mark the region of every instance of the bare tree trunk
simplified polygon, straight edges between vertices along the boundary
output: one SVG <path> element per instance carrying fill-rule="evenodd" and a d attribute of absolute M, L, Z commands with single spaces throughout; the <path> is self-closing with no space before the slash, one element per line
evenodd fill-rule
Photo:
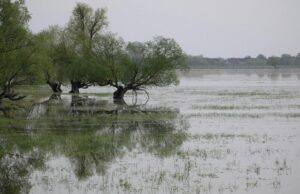
<path fill-rule="evenodd" d="M 51 88 L 54 93 L 62 93 L 61 87 L 61 83 L 59 82 L 53 82 L 47 81 L 47 83 Z"/>
<path fill-rule="evenodd" d="M 118 86 L 116 91 L 113 93 L 113 97 L 114 103 L 119 104 L 126 104 L 126 102 L 124 100 L 124 96 L 127 91 L 127 88 L 125 88 L 122 86 Z"/>
<path fill-rule="evenodd" d="M 79 93 L 79 89 L 81 84 L 79 81 L 75 81 L 71 80 L 71 91 L 68 93 L 77 94 Z"/>
<path fill-rule="evenodd" d="M 79 93 L 79 89 L 82 88 L 82 89 L 86 89 L 91 86 L 95 84 L 92 84 L 87 82 L 81 81 L 77 81 L 71 80 L 71 91 L 69 93 L 77 94 Z"/>
<path fill-rule="evenodd" d="M 1 104 L 1 100 L 4 98 L 5 92 L 4 90 L 1 94 L 0 92 L 0 102 Z"/>

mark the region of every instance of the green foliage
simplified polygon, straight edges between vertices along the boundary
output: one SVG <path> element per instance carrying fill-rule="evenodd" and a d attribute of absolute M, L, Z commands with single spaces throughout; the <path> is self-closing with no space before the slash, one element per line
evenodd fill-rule
<path fill-rule="evenodd" d="M 12 88 L 18 85 L 26 83 L 32 83 L 35 79 L 38 73 L 36 69 L 32 60 L 32 57 L 35 51 L 31 33 L 29 32 L 27 24 L 30 18 L 30 16 L 22 0 L 14 1 L 6 0 L 2 0 L 0 3 L 0 70 L 1 73 L 0 78 L 0 98 L 18 99 L 15 94 L 13 94 Z"/>
<path fill-rule="evenodd" d="M 107 82 L 107 80 L 111 80 L 115 83 L 118 83 L 120 78 L 122 77 L 121 72 L 122 74 L 121 68 L 126 58 L 124 50 L 125 46 L 125 43 L 122 38 L 117 37 L 116 34 L 110 33 L 106 33 L 108 34 L 103 35 L 95 40 L 95 50 L 94 52 L 97 59 L 97 60 L 101 66 L 100 66 L 105 73 L 105 77 L 102 77 L 102 79 L 96 81 L 100 85 L 105 85 Z"/>
<path fill-rule="evenodd" d="M 181 48 L 174 40 L 161 37 L 156 37 L 153 41 L 149 41 L 144 43 L 138 42 L 132 42 L 125 44 L 123 40 L 110 33 L 100 38 L 97 43 L 96 49 L 96 53 L 101 63 L 105 64 L 107 78 L 107 82 L 113 87 L 123 86 L 125 90 L 138 90 L 153 86 L 165 86 L 178 83 L 178 81 L 175 70 L 178 68 L 184 68 L 185 56 Z"/>
<path fill-rule="evenodd" d="M 65 65 L 65 72 L 67 76 L 70 80 L 76 80 L 90 82 L 94 81 L 95 77 L 102 75 L 100 70 L 99 72 L 98 63 L 96 57 L 93 52 L 95 40 L 101 36 L 102 31 L 107 24 L 106 17 L 106 11 L 103 9 L 98 9 L 94 11 L 87 4 L 78 3 L 76 7 L 74 8 L 72 17 L 71 17 L 67 27 L 66 27 L 61 45 L 61 49 L 64 49 L 68 54 L 69 58 L 62 60 Z"/>
<path fill-rule="evenodd" d="M 178 68 L 183 68 L 185 56 L 182 50 L 175 40 L 162 37 L 157 37 L 150 41 L 142 43 L 138 42 L 125 43 L 122 39 L 111 33 L 104 33 L 103 30 L 107 26 L 106 9 L 98 9 L 94 10 L 86 4 L 78 3 L 74 9 L 71 17 L 66 27 L 62 28 L 55 26 L 50 27 L 35 35 L 30 34 L 27 26 L 30 16 L 22 0 L 14 1 L 5 0 L 0 3 L 1 7 L 0 52 L 0 67 L 1 73 L 0 82 L 3 91 L 7 84 L 11 87 L 18 84 L 31 83 L 35 81 L 46 81 L 52 88 L 56 88 L 55 84 L 60 84 L 61 82 L 69 80 L 72 84 L 72 91 L 78 92 L 80 88 L 86 88 L 91 85 L 96 83 L 101 86 L 106 85 L 110 85 L 118 88 L 120 86 L 125 87 L 124 93 L 128 90 L 139 90 L 154 86 L 165 86 L 179 83 L 175 71 Z"/>
<path fill-rule="evenodd" d="M 74 8 L 73 13 L 67 26 L 63 28 L 53 26 L 48 29 L 43 31 L 36 35 L 35 39 L 38 50 L 38 52 L 35 56 L 35 60 L 39 65 L 39 70 L 44 76 L 44 78 L 52 88 L 51 84 L 60 83 L 67 80 L 81 84 L 77 87 L 84 87 L 88 86 L 101 78 L 103 71 L 94 52 L 94 45 L 95 39 L 99 39 L 103 29 L 107 24 L 106 17 L 104 9 L 98 9 L 94 11 L 92 8 L 85 4 L 78 3 L 76 7 Z"/>
<path fill-rule="evenodd" d="M 62 29 L 57 26 L 52 26 L 45 30 L 44 30 L 36 35 L 35 36 L 34 43 L 35 41 L 36 52 L 34 56 L 34 59 L 38 66 L 40 71 L 40 76 L 43 77 L 43 80 L 50 81 L 60 81 L 60 82 L 64 81 L 63 70 L 63 65 L 60 64 L 61 59 L 62 55 L 60 48 L 60 42 L 63 31 L 63 29 Z"/>
<path fill-rule="evenodd" d="M 184 55 L 182 50 L 178 44 L 173 39 L 169 39 L 161 37 L 156 37 L 153 41 L 149 41 L 145 43 L 140 43 L 136 42 L 130 43 L 126 46 L 127 62 L 125 66 L 123 66 L 123 74 L 122 81 L 125 85 L 129 85 L 134 88 L 139 88 L 147 86 L 166 86 L 172 84 L 177 84 L 178 80 L 175 71 L 176 69 L 184 67 Z"/>
<path fill-rule="evenodd" d="M 27 47 L 29 43 L 28 36 L 29 33 L 27 24 L 30 18 L 29 12 L 25 6 L 23 0 L 18 0 L 14 1 L 8 0 L 1 0 L 0 3 L 0 54 L 12 51 L 25 47 Z"/>

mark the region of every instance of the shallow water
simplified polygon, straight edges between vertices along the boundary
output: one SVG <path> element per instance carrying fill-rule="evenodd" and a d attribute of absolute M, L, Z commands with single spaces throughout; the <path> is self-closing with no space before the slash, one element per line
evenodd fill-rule
<path fill-rule="evenodd" d="M 142 93 L 135 99 L 130 93 L 126 98 L 128 106 L 112 104 L 111 96 L 112 88 L 103 88 L 97 87 L 86 90 L 79 96 L 64 94 L 50 98 L 45 87 L 35 88 L 26 100 L 26 107 L 21 109 L 19 104 L 5 116 L 1 114 L 0 125 L 0 158 L 0 193 L 207 193 L 282 193 L 297 194 L 300 189 L 300 163 L 300 70 L 224 70 L 193 70 L 188 73 L 180 73 L 181 85 L 149 90 L 150 99 L 146 105 L 147 96 Z M 136 101 L 138 105 L 131 105 Z"/>

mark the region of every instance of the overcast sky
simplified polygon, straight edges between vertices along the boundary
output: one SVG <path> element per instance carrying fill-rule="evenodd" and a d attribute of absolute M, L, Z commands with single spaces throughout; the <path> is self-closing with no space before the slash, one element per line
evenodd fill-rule
<path fill-rule="evenodd" d="M 106 7 L 110 31 L 115 32 L 128 41 L 144 41 L 152 39 L 152 36 L 161 35 L 175 39 L 182 47 L 186 53 L 194 55 L 201 55 L 209 57 L 243 57 L 247 55 L 255 57 L 261 53 L 268 56 L 273 55 L 280 55 L 284 53 L 295 55 L 300 52 L 300 0 L 80 0 L 26 0 L 26 4 L 32 16 L 30 26 L 33 32 L 37 32 L 51 25 L 57 24 L 63 26 L 68 21 L 72 11 L 77 2 L 84 2 L 95 8 Z"/>

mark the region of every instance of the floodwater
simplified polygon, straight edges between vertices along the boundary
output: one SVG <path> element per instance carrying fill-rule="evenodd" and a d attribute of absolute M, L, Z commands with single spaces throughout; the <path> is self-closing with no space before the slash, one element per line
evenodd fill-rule
<path fill-rule="evenodd" d="M 60 193 L 163 193 L 206 193 L 267 194 L 280 193 L 299 194 L 300 187 L 300 70 L 196 70 L 180 73 L 180 85 L 164 88 L 153 88 L 149 90 L 150 98 L 146 104 L 147 96 L 141 92 L 136 99 L 134 95 L 127 94 L 126 99 L 127 105 L 113 104 L 111 97 L 112 88 L 104 88 L 96 87 L 85 90 L 78 96 L 72 96 L 66 93 L 59 96 L 50 96 L 48 89 L 44 86 L 23 89 L 28 93 L 28 98 L 21 103 L 13 105 L 0 115 L 0 193 L 31 193 L 35 194 Z"/>

